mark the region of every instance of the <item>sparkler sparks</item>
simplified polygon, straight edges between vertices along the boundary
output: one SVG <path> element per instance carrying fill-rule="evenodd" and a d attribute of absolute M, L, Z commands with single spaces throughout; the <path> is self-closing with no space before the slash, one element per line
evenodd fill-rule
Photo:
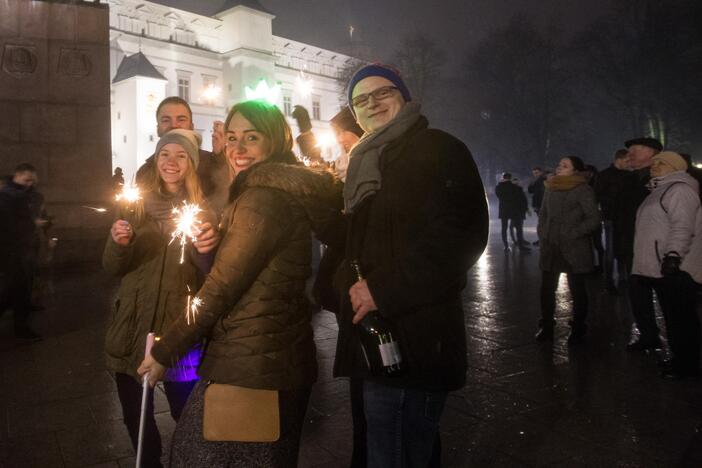
<path fill-rule="evenodd" d="M 127 221 L 131 224 L 135 223 L 139 223 L 143 214 L 143 201 L 138 186 L 131 184 L 123 184 L 121 192 L 117 194 L 115 198 L 119 207 L 119 218 Z"/>
<path fill-rule="evenodd" d="M 176 227 L 171 236 L 171 241 L 178 239 L 181 246 L 181 252 L 180 263 L 184 263 L 184 252 L 188 239 L 195 241 L 197 236 L 201 232 L 199 228 L 201 222 L 196 216 L 203 210 L 196 204 L 191 204 L 184 202 L 182 208 L 174 207 L 173 212 Z"/>
<path fill-rule="evenodd" d="M 332 162 L 339 158 L 340 154 L 340 149 L 336 140 L 336 138 L 333 132 L 327 130 L 316 133 L 316 138 L 317 142 L 316 146 L 320 149 L 320 153 L 323 159 L 328 162 Z"/>
<path fill-rule="evenodd" d="M 191 298 L 191 295 L 188 295 L 186 305 L 186 321 L 189 326 L 192 321 L 193 325 L 199 312 L 199 307 L 203 305 L 202 299 L 196 296 Z M 188 288 L 188 292 L 190 292 L 189 285 Z"/>
<path fill-rule="evenodd" d="M 116 201 L 121 202 L 128 203 L 134 203 L 141 199 L 139 188 L 135 185 L 123 185 L 121 192 L 116 195 Z"/>
<path fill-rule="evenodd" d="M 82 205 L 82 207 L 88 209 L 92 210 L 96 212 L 102 213 L 107 212 L 107 210 L 106 208 L 98 207 L 94 207 L 90 206 Z"/>

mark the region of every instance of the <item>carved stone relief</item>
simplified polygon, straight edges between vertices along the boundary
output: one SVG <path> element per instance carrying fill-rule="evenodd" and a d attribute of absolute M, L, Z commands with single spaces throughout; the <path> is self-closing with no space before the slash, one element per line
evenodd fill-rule
<path fill-rule="evenodd" d="M 76 77 L 85 77 L 91 74 L 92 62 L 89 53 L 84 50 L 68 48 L 62 48 L 60 52 L 58 64 L 58 73 L 61 74 Z"/>
<path fill-rule="evenodd" d="M 2 69 L 7 73 L 17 78 L 21 78 L 35 72 L 37 65 L 37 54 L 35 46 L 27 45 L 18 45 L 6 44 L 4 48 L 2 59 Z"/>

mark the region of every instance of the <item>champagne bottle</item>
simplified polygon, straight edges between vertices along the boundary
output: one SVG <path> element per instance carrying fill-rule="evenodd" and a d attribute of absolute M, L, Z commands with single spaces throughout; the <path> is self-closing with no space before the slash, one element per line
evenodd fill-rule
<path fill-rule="evenodd" d="M 399 345 L 392 324 L 376 310 L 368 313 L 359 323 L 361 330 L 360 334 L 362 351 L 372 374 L 377 375 L 384 375 L 392 377 L 402 375 L 405 370 Z M 363 280 L 359 262 L 355 260 L 350 262 L 359 282 Z"/>

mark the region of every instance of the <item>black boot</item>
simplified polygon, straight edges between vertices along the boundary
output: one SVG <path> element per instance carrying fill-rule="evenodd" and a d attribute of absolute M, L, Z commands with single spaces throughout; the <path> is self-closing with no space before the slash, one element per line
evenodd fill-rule
<path fill-rule="evenodd" d="M 540 342 L 553 341 L 554 333 L 554 326 L 555 322 L 552 320 L 548 321 L 542 320 L 539 321 L 539 329 L 535 336 L 535 339 Z"/>
<path fill-rule="evenodd" d="M 571 322 L 571 331 L 568 337 L 567 341 L 568 345 L 575 345 L 583 343 L 585 341 L 585 337 L 587 330 L 587 326 L 583 323 Z"/>

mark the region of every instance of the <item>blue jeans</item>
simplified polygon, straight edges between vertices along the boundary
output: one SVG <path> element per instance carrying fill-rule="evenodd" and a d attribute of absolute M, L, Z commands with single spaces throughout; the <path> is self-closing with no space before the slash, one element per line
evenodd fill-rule
<path fill-rule="evenodd" d="M 368 468 L 425 468 L 429 466 L 440 466 L 439 423 L 447 396 L 446 391 L 432 392 L 419 390 L 393 387 L 369 381 L 364 381 L 364 405 L 367 427 Z"/>

